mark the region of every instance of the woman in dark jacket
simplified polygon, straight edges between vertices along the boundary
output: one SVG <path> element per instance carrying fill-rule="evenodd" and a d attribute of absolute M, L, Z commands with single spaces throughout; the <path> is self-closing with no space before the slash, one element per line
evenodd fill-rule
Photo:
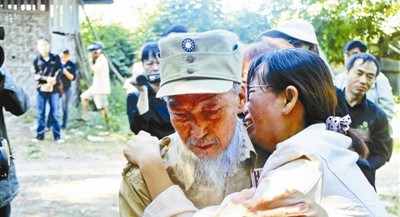
<path fill-rule="evenodd" d="M 144 45 L 142 50 L 141 59 L 142 65 L 144 70 L 143 74 L 138 76 L 139 79 L 136 79 L 131 82 L 136 88 L 138 90 L 127 95 L 127 112 L 131 129 L 136 135 L 139 131 L 143 130 L 160 139 L 174 132 L 174 129 L 170 122 L 170 118 L 166 104 L 166 102 L 162 99 L 156 98 L 156 93 L 158 92 L 160 84 L 159 77 L 159 61 L 157 57 L 159 50 L 157 42 L 149 42 Z M 147 78 L 148 82 L 141 83 L 139 78 Z"/>

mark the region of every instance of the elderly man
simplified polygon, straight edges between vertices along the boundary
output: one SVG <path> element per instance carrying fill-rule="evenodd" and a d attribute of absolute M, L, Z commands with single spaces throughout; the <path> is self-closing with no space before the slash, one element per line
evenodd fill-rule
<path fill-rule="evenodd" d="M 161 39 L 159 43 L 160 48 L 161 86 L 156 96 L 166 99 L 171 118 L 171 122 L 177 132 L 162 139 L 160 143 L 164 164 L 175 187 L 180 189 L 193 204 L 199 208 L 212 205 L 220 204 L 226 195 L 252 186 L 251 174 L 255 167 L 261 167 L 265 161 L 264 155 L 259 153 L 257 160 L 255 150 L 242 123 L 237 117 L 245 102 L 245 87 L 241 85 L 242 51 L 237 37 L 234 33 L 218 30 L 201 33 L 183 33 Z M 149 186 L 144 181 L 140 170 L 145 173 L 146 169 L 129 163 L 122 173 L 123 179 L 120 189 L 120 216 L 142 216 L 145 208 L 159 216 L 166 216 L 173 215 L 173 203 L 168 208 L 157 205 L 152 206 L 152 199 L 158 200 L 163 198 L 153 194 L 153 190 L 159 186 Z M 144 133 L 140 133 L 128 143 L 138 143 L 146 141 Z M 153 180 L 157 180 L 157 174 L 151 174 Z"/>
<path fill-rule="evenodd" d="M 357 128 L 366 132 L 370 138 L 367 144 L 370 153 L 367 159 L 367 164 L 369 165 L 369 169 L 363 169 L 363 172 L 374 187 L 375 175 L 375 171 L 389 161 L 392 153 L 393 145 L 389 132 L 389 124 L 385 112 L 375 104 L 366 98 L 366 94 L 371 88 L 380 72 L 380 65 L 378 61 L 373 55 L 365 53 L 358 53 L 349 58 L 346 64 L 344 94 L 349 114 L 352 120 L 351 127 L 353 128 Z"/>

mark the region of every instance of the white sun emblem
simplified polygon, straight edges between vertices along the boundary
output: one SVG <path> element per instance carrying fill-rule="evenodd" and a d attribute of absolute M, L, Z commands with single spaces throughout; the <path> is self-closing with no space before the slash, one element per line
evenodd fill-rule
<path fill-rule="evenodd" d="M 187 38 L 183 40 L 182 43 L 182 47 L 186 52 L 190 52 L 194 51 L 195 47 L 195 43 L 192 39 L 188 38 Z"/>

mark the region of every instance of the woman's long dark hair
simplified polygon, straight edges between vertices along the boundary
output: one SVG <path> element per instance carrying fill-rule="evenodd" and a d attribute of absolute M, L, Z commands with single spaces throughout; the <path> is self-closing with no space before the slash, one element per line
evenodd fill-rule
<path fill-rule="evenodd" d="M 337 100 L 336 93 L 332 78 L 328 67 L 321 57 L 314 53 L 303 49 L 280 49 L 267 52 L 255 59 L 250 67 L 248 75 L 248 84 L 252 83 L 256 76 L 261 84 L 271 85 L 274 92 L 279 93 L 283 91 L 290 85 L 296 87 L 299 93 L 299 99 L 303 106 L 304 111 L 303 118 L 303 127 L 305 128 L 316 123 L 325 123 L 328 116 L 335 116 L 335 111 L 337 104 Z M 362 135 L 352 129 L 347 135 L 352 138 L 355 149 L 360 150 L 360 147 L 366 147 L 364 135 Z"/>
<path fill-rule="evenodd" d="M 264 53 L 255 60 L 249 70 L 248 79 L 249 84 L 253 81 L 255 76 L 260 76 L 258 80 L 272 86 L 274 91 L 278 93 L 284 90 L 289 85 L 296 87 L 299 92 L 299 99 L 304 107 L 304 127 L 317 123 L 324 123 L 328 117 L 334 114 L 337 102 L 336 95 L 329 69 L 321 58 L 313 52 L 301 49 L 280 49 Z"/>

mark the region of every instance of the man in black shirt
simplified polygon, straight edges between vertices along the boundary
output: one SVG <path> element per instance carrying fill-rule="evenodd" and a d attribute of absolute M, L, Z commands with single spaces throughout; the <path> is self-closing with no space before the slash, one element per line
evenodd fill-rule
<path fill-rule="evenodd" d="M 72 92 L 70 86 L 71 88 L 71 83 L 74 79 L 75 81 L 76 73 L 76 65 L 72 62 L 70 60 L 70 53 L 68 49 L 64 49 L 60 54 L 60 62 L 61 60 L 60 68 L 60 72 L 57 78 L 58 82 L 62 82 L 62 93 L 60 93 L 61 96 L 63 116 L 62 117 L 61 129 L 65 129 L 67 128 L 67 124 L 69 113 L 70 104 L 70 100 Z M 49 112 L 47 124 L 47 128 L 50 129 L 52 124 L 53 118 Z"/>
<path fill-rule="evenodd" d="M 352 120 L 351 127 L 365 131 L 370 137 L 367 143 L 369 150 L 369 155 L 367 159 L 370 169 L 369 171 L 365 170 L 363 171 L 366 176 L 374 187 L 375 171 L 390 160 L 393 147 L 392 139 L 389 133 L 389 124 L 385 112 L 372 102 L 366 99 L 366 93 L 371 87 L 380 71 L 380 66 L 378 60 L 373 55 L 365 53 L 361 53 L 353 56 L 349 59 L 346 65 L 346 83 L 343 91 L 349 114 Z"/>
<path fill-rule="evenodd" d="M 59 103 L 59 97 L 60 97 L 57 79 L 56 79 L 60 70 L 60 60 L 59 56 L 54 54 L 50 53 L 50 44 L 49 40 L 45 38 L 42 38 L 37 41 L 37 47 L 39 54 L 34 58 L 33 63 L 34 70 L 33 71 L 35 80 L 38 82 L 37 91 L 37 111 L 38 119 L 36 133 L 36 138 L 32 141 L 36 142 L 44 139 L 45 129 L 46 125 L 45 123 L 46 105 L 47 101 L 49 102 L 51 115 L 54 119 L 52 122 L 52 127 L 54 139 L 59 143 L 63 143 L 64 141 L 61 137 L 59 117 L 59 111 L 58 113 Z"/>

